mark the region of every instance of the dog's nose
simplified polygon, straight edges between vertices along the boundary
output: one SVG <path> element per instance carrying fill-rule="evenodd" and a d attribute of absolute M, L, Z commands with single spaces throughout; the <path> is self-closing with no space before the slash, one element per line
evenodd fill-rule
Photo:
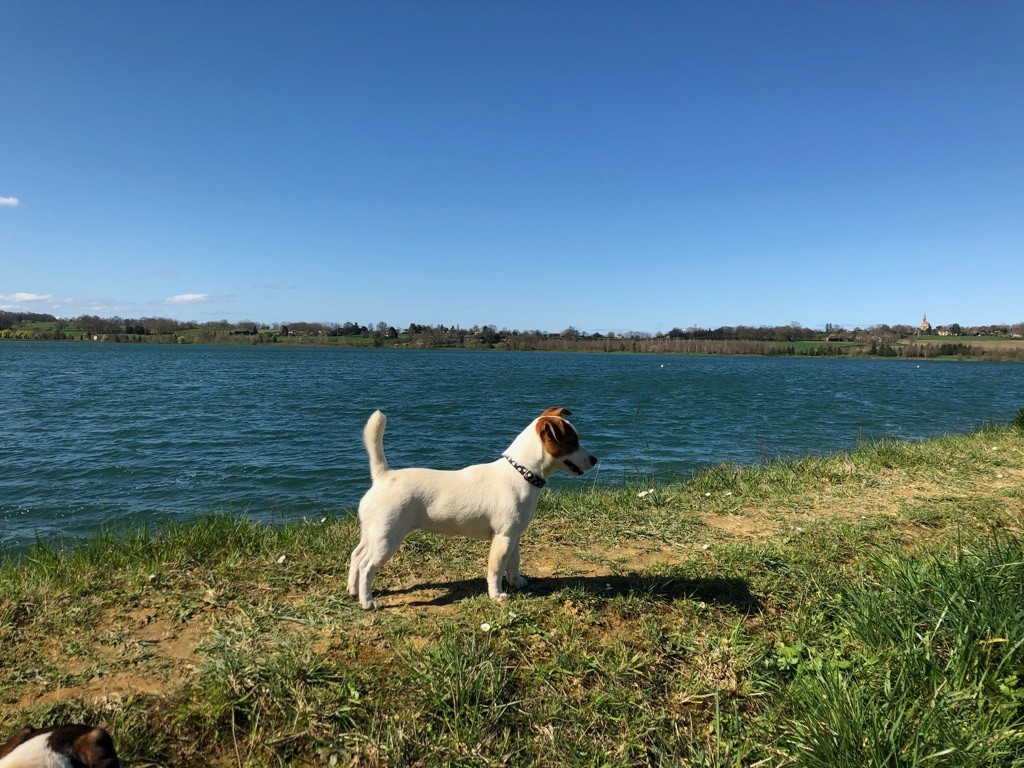
<path fill-rule="evenodd" d="M 591 455 L 590 458 L 592 467 L 596 465 L 598 462 L 598 458 L 595 456 Z"/>

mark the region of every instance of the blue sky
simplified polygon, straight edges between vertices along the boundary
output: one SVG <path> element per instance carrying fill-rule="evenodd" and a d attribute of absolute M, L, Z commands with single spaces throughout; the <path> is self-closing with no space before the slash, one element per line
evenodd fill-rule
<path fill-rule="evenodd" d="M 0 108 L 0 308 L 42 312 L 235 320 L 484 325 L 523 329 L 658 332 L 677 326 L 916 323 L 924 312 L 935 325 L 1024 321 L 1024 6 L 1018 2 L 293 2 L 0 2 Z"/>

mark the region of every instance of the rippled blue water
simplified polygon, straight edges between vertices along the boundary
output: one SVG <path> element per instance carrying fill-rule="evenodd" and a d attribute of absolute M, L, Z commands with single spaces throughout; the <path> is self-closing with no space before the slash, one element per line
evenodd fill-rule
<path fill-rule="evenodd" d="M 570 407 L 584 444 L 603 459 L 585 479 L 562 478 L 555 484 L 614 484 L 650 476 L 666 479 L 720 462 L 756 463 L 767 457 L 834 453 L 875 437 L 921 438 L 1009 420 L 1024 403 L 1024 365 L 829 359 L 487 352 L 9 342 L 0 344 L 0 543 L 18 545 L 39 537 L 88 535 L 101 523 L 125 524 L 227 508 L 278 521 L 354 508 L 369 479 L 360 434 L 367 416 L 378 406 L 390 417 L 384 443 L 392 466 L 456 467 L 496 459 L 516 434 L 546 406 Z"/>

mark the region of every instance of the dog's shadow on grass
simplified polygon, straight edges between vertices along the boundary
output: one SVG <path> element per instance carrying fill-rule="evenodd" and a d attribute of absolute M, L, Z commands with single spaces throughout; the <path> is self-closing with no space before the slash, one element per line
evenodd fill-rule
<path fill-rule="evenodd" d="M 596 598 L 608 600 L 626 597 L 631 597 L 669 603 L 684 600 L 731 609 L 745 615 L 759 614 L 762 610 L 761 602 L 750 590 L 747 582 L 741 578 L 720 577 L 694 578 L 684 575 L 628 573 L 617 575 L 593 576 L 559 576 L 528 578 L 528 587 L 523 590 L 511 590 L 510 595 L 548 597 L 563 592 L 579 591 Z M 475 578 L 448 582 L 423 583 L 399 589 L 381 590 L 381 596 L 430 592 L 442 592 L 438 596 L 427 599 L 408 601 L 405 605 L 414 607 L 447 605 L 487 592 L 485 579 Z"/>

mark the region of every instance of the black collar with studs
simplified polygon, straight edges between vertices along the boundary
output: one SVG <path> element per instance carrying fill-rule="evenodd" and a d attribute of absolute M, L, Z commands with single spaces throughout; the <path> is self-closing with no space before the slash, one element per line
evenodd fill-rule
<path fill-rule="evenodd" d="M 538 488 L 543 488 L 546 484 L 546 480 L 540 476 L 506 455 L 504 457 L 512 466 L 519 473 L 532 485 Z"/>

